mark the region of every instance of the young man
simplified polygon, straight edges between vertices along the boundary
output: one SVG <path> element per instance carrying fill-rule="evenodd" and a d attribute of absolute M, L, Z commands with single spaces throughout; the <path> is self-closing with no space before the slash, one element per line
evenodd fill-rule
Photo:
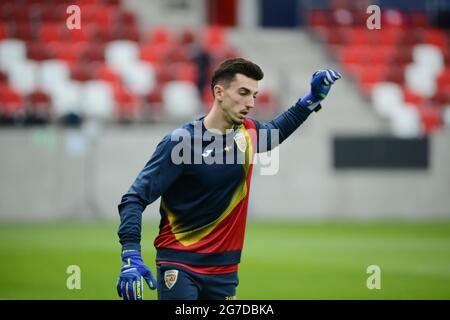
<path fill-rule="evenodd" d="M 237 273 L 244 237 L 253 156 L 255 152 L 268 151 L 284 140 L 304 122 L 312 111 L 317 111 L 335 81 L 341 77 L 339 72 L 328 69 L 315 72 L 311 82 L 311 91 L 293 106 L 268 123 L 262 123 L 246 117 L 250 110 L 255 107 L 255 100 L 258 90 L 258 81 L 263 78 L 263 73 L 258 65 L 241 58 L 225 60 L 214 73 L 211 85 L 214 101 L 211 111 L 205 116 L 184 125 L 165 136 L 118 206 L 121 220 L 118 233 L 122 247 L 122 267 L 117 286 L 118 295 L 124 299 L 143 299 L 143 278 L 152 290 L 158 288 L 158 299 L 235 299 L 238 282 Z M 154 242 L 157 252 L 157 282 L 150 269 L 143 263 L 140 252 L 141 228 L 141 215 L 145 208 L 161 196 L 159 233 Z"/>

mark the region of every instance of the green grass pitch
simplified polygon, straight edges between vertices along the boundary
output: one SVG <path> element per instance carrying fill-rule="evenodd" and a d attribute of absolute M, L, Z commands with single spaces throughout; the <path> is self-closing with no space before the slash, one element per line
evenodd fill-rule
<path fill-rule="evenodd" d="M 250 220 L 247 224 L 247 231 L 239 274 L 240 283 L 237 290 L 237 299 L 450 299 L 450 222 L 407 223 L 395 222 L 362 223 L 340 222 L 261 222 Z M 120 247 L 116 237 L 117 223 L 71 223 L 67 222 L 46 224 L 0 224 L 0 299 L 117 299 L 115 286 L 120 267 Z M 154 251 L 152 242 L 157 230 L 156 223 L 144 223 L 142 240 L 144 261 L 154 270 Z M 65 271 L 69 265 L 78 265 L 81 269 L 81 290 L 70 290 L 65 286 L 68 275 Z M 366 272 L 368 265 L 378 265 L 381 270 L 381 289 L 369 290 L 365 284 L 370 275 Z M 156 293 L 146 288 L 144 299 L 155 299 Z"/>

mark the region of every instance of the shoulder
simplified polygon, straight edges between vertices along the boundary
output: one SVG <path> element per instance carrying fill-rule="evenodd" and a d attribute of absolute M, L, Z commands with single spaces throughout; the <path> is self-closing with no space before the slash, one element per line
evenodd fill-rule
<path fill-rule="evenodd" d="M 260 129 L 261 125 L 261 123 L 255 119 L 253 118 L 247 117 L 244 121 L 243 126 L 248 130 L 256 130 Z"/>
<path fill-rule="evenodd" d="M 159 143 L 167 147 L 172 147 L 178 143 L 182 141 L 186 141 L 193 138 L 195 131 L 196 127 L 199 126 L 201 131 L 201 120 L 197 119 L 190 122 L 185 123 L 169 132 L 164 136 Z"/>

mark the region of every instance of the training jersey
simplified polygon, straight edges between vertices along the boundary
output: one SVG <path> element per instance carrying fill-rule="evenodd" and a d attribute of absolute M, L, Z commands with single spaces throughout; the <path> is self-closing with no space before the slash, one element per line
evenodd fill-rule
<path fill-rule="evenodd" d="M 168 133 L 158 144 L 155 151 L 126 194 L 124 194 L 118 207 L 121 221 L 118 233 L 123 250 L 132 249 L 140 250 L 142 213 L 147 205 L 161 197 L 159 233 L 154 241 L 157 264 L 166 263 L 177 264 L 202 273 L 223 273 L 236 271 L 243 247 L 254 153 L 270 150 L 282 142 L 304 122 L 311 112 L 308 108 L 303 107 L 298 103 L 269 122 L 263 123 L 247 117 L 240 126 L 234 128 L 225 134 L 218 134 L 206 129 L 203 116 Z"/>

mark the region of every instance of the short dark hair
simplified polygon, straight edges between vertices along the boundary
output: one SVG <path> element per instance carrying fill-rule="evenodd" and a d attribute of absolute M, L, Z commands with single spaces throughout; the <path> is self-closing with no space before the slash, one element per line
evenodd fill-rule
<path fill-rule="evenodd" d="M 211 87 L 212 93 L 214 97 L 214 86 L 221 82 L 226 86 L 235 79 L 236 74 L 242 74 L 248 77 L 258 81 L 264 77 L 264 73 L 258 65 L 248 60 L 241 58 L 234 58 L 223 61 L 215 71 L 212 78 Z"/>

